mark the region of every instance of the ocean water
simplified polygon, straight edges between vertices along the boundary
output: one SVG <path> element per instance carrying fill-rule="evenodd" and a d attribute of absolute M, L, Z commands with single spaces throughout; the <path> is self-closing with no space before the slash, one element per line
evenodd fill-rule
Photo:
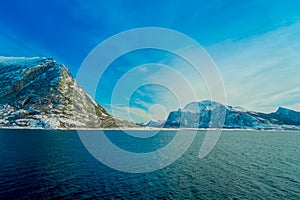
<path fill-rule="evenodd" d="M 237 131 L 224 131 L 215 147 L 208 156 L 202 159 L 198 158 L 200 145 L 205 135 L 205 131 L 199 131 L 194 141 L 188 150 L 176 161 L 163 169 L 147 173 L 127 173 L 111 169 L 94 158 L 86 149 L 82 143 L 76 131 L 51 131 L 29 130 L 0 130 L 0 199 L 127 199 L 154 199 L 158 198 L 171 199 L 300 199 L 300 132 Z M 125 149 L 137 152 L 149 152 L 161 147 L 170 142 L 176 133 L 175 131 L 164 131 L 150 138 L 144 139 L 137 139 L 130 137 L 119 131 L 106 131 L 105 133 L 112 142 Z"/>

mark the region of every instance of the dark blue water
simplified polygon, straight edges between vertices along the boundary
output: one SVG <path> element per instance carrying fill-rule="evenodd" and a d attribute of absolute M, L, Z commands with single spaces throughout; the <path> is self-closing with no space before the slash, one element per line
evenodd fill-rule
<path fill-rule="evenodd" d="M 182 157 L 164 169 L 144 174 L 133 174 L 117 171 L 102 164 L 89 154 L 75 131 L 1 130 L 0 131 L 0 199 L 76 199 L 80 198 L 119 199 L 134 199 L 141 198 L 153 199 L 157 198 L 174 199 L 291 199 L 300 199 L 300 132 L 273 132 L 251 131 L 224 131 L 219 141 L 211 153 L 203 159 L 198 159 L 199 148 L 206 132 L 199 131 L 192 145 Z M 152 151 L 170 141 L 176 132 L 172 131 L 166 131 L 149 139 L 134 139 L 126 137 L 119 131 L 106 131 L 107 136 L 115 143 L 123 148 L 143 152 Z"/>

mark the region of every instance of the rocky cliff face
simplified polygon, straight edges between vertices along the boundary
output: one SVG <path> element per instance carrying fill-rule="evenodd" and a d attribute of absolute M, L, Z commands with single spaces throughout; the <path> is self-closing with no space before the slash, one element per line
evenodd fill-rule
<path fill-rule="evenodd" d="M 275 113 L 271 113 L 271 115 L 278 119 L 280 119 L 281 122 L 285 124 L 292 125 L 297 124 L 295 125 L 300 125 L 300 112 L 297 112 L 286 108 L 280 107 L 279 107 L 277 111 Z"/>
<path fill-rule="evenodd" d="M 20 58 L 0 57 L 0 127 L 27 127 L 55 129 L 60 128 L 108 128 L 117 126 L 115 120 L 78 85 L 66 67 L 49 58 Z"/>
<path fill-rule="evenodd" d="M 300 112 L 298 112 L 284 108 L 279 108 L 277 112 L 268 114 L 249 111 L 243 109 L 237 108 L 230 106 L 226 106 L 216 102 L 208 101 L 203 101 L 201 102 L 193 102 L 186 105 L 184 109 L 171 112 L 168 117 L 165 123 L 164 127 L 177 128 L 220 128 L 220 124 L 217 123 L 224 121 L 221 127 L 226 128 L 253 129 L 276 130 L 284 129 L 285 130 L 300 130 Z"/>

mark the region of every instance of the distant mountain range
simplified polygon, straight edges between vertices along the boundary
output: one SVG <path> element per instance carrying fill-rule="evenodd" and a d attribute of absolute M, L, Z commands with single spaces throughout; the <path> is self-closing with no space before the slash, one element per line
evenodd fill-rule
<path fill-rule="evenodd" d="M 206 100 L 206 101 L 197 102 L 193 102 L 188 104 L 182 109 L 177 110 L 170 113 L 166 121 L 157 123 L 155 122 L 148 123 L 147 126 L 155 126 L 169 128 L 221 128 L 219 127 L 230 129 L 246 129 L 269 130 L 300 130 L 300 113 L 286 108 L 279 107 L 277 111 L 272 113 L 262 113 L 258 112 L 248 111 L 239 107 L 226 106 L 216 102 Z"/>
<path fill-rule="evenodd" d="M 115 119 L 110 115 L 89 95 L 79 85 L 64 65 L 58 63 L 54 60 L 50 58 L 24 58 L 0 57 L 0 127 L 21 127 L 53 129 L 84 128 L 114 128 L 120 125 L 134 126 L 134 123 L 126 123 L 119 120 Z"/>
<path fill-rule="evenodd" d="M 142 127 L 130 122 L 119 120 L 113 117 L 90 96 L 85 91 L 76 81 L 65 66 L 50 58 L 26 58 L 0 57 L 0 127 L 40 128 L 47 129 L 65 129 L 88 128 L 115 128 Z M 150 127 L 171 128 L 218 128 L 261 129 L 268 130 L 272 129 L 281 130 L 300 130 L 300 113 L 295 111 L 280 107 L 276 112 L 267 114 L 263 113 L 248 111 L 237 107 L 227 106 L 212 101 L 191 102 L 183 108 L 170 113 L 166 121 L 151 121 L 144 126 Z"/>

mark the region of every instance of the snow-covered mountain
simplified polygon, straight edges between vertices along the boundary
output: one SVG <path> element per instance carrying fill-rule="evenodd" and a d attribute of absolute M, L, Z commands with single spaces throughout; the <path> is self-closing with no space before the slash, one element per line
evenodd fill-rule
<path fill-rule="evenodd" d="M 139 127 L 132 123 L 116 119 L 110 115 L 90 96 L 79 85 L 64 65 L 58 63 L 54 60 L 49 58 L 26 58 L 0 57 L 0 127 L 19 127 L 42 128 L 50 129 L 87 128 Z M 248 111 L 238 107 L 226 106 L 216 102 L 210 101 L 188 103 L 184 108 L 170 113 L 166 121 L 155 122 L 151 121 L 145 126 L 161 127 L 184 128 L 212 128 L 216 127 L 231 128 L 258 129 L 288 129 L 293 130 L 300 129 L 300 112 L 295 111 L 280 107 L 276 112 L 268 114 Z"/>
<path fill-rule="evenodd" d="M 0 127 L 21 127 L 44 128 L 52 129 L 63 128 L 102 128 L 117 127 L 115 120 L 90 96 L 79 85 L 64 65 L 58 64 L 55 60 L 48 58 L 26 58 L 0 57 Z"/>
<path fill-rule="evenodd" d="M 163 128 L 165 124 L 165 121 L 161 120 L 156 121 L 151 120 L 147 123 L 143 125 L 145 126 L 152 127 L 160 128 Z"/>
<path fill-rule="evenodd" d="M 173 128 L 223 128 L 255 129 L 274 130 L 282 130 L 280 129 L 289 130 L 300 130 L 300 112 L 295 111 L 280 107 L 276 112 L 267 114 L 263 113 L 248 111 L 239 107 L 226 106 L 216 102 L 206 100 L 201 102 L 193 102 L 188 104 L 182 109 L 177 110 L 170 113 L 165 123 L 164 127 Z"/>

